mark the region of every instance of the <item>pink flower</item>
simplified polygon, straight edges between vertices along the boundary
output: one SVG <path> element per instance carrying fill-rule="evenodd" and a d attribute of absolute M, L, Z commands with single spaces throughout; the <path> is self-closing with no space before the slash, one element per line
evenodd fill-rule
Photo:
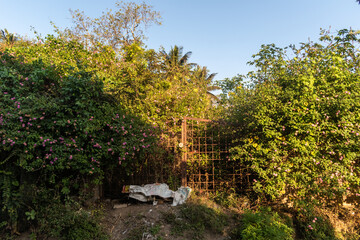
<path fill-rule="evenodd" d="M 73 157 L 71 154 L 69 158 L 71 160 Z"/>

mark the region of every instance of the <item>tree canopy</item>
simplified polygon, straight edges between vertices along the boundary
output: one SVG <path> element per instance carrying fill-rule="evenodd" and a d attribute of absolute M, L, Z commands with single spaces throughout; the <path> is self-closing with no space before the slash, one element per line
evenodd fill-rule
<path fill-rule="evenodd" d="M 113 11 L 112 9 L 105 11 L 99 18 L 92 18 L 85 15 L 85 13 L 79 10 L 70 10 L 70 12 L 72 17 L 73 27 L 62 30 L 58 28 L 54 25 L 58 33 L 70 39 L 75 39 L 82 43 L 87 47 L 96 48 L 100 44 L 112 47 L 115 51 L 119 51 L 122 47 L 136 42 L 141 44 L 145 37 L 144 31 L 153 24 L 161 24 L 161 17 L 159 12 L 153 10 L 153 7 L 144 3 L 138 4 L 131 2 L 116 2 L 116 6 L 117 10 Z"/>
<path fill-rule="evenodd" d="M 342 203 L 343 199 L 357 199 L 360 195 L 360 171 L 358 146 L 360 139 L 360 107 L 358 99 L 360 91 L 359 34 L 353 31 L 341 30 L 336 37 L 323 31 L 319 42 L 302 43 L 299 47 L 279 48 L 274 45 L 264 45 L 251 63 L 258 69 L 248 74 L 250 82 L 241 77 L 226 80 L 223 84 L 223 88 L 228 90 L 227 97 L 223 99 L 230 119 L 238 124 L 233 151 L 233 158 L 250 167 L 257 176 L 254 180 L 254 188 L 259 192 L 265 193 L 275 199 L 286 197 L 289 201 L 302 199 L 323 204 Z"/>

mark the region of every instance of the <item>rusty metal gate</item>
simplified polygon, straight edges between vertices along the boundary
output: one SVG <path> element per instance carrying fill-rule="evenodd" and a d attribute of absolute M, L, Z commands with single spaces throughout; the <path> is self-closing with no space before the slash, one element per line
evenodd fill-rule
<path fill-rule="evenodd" d="M 237 161 L 230 158 L 229 149 L 231 147 L 229 141 L 228 131 L 225 132 L 226 124 L 219 122 L 204 119 L 185 117 L 182 121 L 181 136 L 181 142 L 178 144 L 183 148 L 181 162 L 182 176 L 182 186 L 188 186 L 201 192 L 213 192 L 219 190 L 231 189 L 236 192 L 244 192 L 249 190 L 251 174 L 248 168 L 244 167 Z"/>
<path fill-rule="evenodd" d="M 139 185 L 157 182 L 166 183 L 173 189 L 183 186 L 188 186 L 201 192 L 209 192 L 234 190 L 234 192 L 241 193 L 250 190 L 251 176 L 249 169 L 241 165 L 238 161 L 231 159 L 229 151 L 231 147 L 229 132 L 231 126 L 220 122 L 197 118 L 185 117 L 182 119 L 172 119 L 167 122 L 167 128 L 159 137 L 159 144 L 163 145 L 164 152 L 146 155 L 139 164 L 140 168 L 132 174 L 128 175 L 119 167 L 111 172 L 106 173 L 102 196 L 104 197 L 115 198 L 121 196 L 121 190 L 123 185 Z"/>

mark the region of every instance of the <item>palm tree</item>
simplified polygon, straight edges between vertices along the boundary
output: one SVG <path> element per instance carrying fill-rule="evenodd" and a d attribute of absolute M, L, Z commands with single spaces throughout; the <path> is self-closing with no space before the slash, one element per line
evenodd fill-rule
<path fill-rule="evenodd" d="M 13 44 L 19 39 L 14 35 L 16 34 L 10 33 L 9 33 L 7 29 L 3 29 L 5 30 L 0 30 L 0 41 L 4 42 L 7 46 L 13 46 Z"/>
<path fill-rule="evenodd" d="M 201 84 L 206 84 L 206 89 L 208 97 L 213 101 L 217 101 L 219 100 L 217 96 L 210 92 L 212 91 L 221 89 L 220 87 L 212 84 L 212 82 L 217 73 L 208 74 L 209 70 L 208 71 L 207 67 L 203 67 L 197 66 L 195 70 L 193 72 L 193 77 Z"/>
<path fill-rule="evenodd" d="M 163 57 L 163 69 L 166 73 L 166 76 L 172 78 L 180 78 L 187 81 L 191 73 L 191 69 L 197 64 L 191 63 L 188 62 L 188 61 L 192 53 L 193 52 L 186 52 L 183 56 L 183 48 L 184 47 L 175 45 L 175 46 L 171 48 L 171 49 L 168 54 L 164 49 L 160 51 L 160 53 Z"/>
<path fill-rule="evenodd" d="M 183 55 L 183 48 L 184 47 L 175 45 L 176 46 L 172 47 L 168 54 L 167 52 L 166 54 L 165 50 L 161 50 L 161 52 L 165 58 L 165 64 L 172 67 L 180 66 L 184 66 L 188 64 L 188 60 L 190 57 L 192 53 L 193 52 L 188 52 Z"/>

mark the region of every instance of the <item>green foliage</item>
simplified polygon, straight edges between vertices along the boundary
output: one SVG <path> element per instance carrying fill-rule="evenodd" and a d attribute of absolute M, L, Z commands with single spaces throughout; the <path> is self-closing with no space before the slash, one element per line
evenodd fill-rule
<path fill-rule="evenodd" d="M 145 121 L 156 124 L 165 129 L 165 122 L 175 118 L 181 118 L 185 116 L 200 117 L 208 117 L 208 109 L 210 102 L 207 95 L 207 86 L 211 84 L 211 80 L 203 79 L 190 69 L 193 65 L 184 63 L 175 68 L 167 68 L 167 61 L 163 53 L 144 49 L 141 44 L 135 43 L 124 46 L 117 53 L 109 46 L 98 45 L 96 50 L 88 51 L 81 44 L 74 40 L 68 41 L 60 37 L 56 38 L 50 35 L 44 40 L 40 40 L 30 47 L 20 45 L 11 49 L 12 54 L 24 56 L 24 63 L 29 63 L 40 59 L 45 64 L 54 67 L 62 78 L 81 71 L 90 72 L 103 82 L 105 92 L 111 94 L 125 110 L 141 117 Z"/>
<path fill-rule="evenodd" d="M 251 202 L 247 196 L 238 194 L 234 191 L 225 191 L 228 189 L 225 189 L 221 191 L 216 191 L 214 194 L 210 193 L 208 198 L 221 206 L 226 208 L 229 209 L 233 209 L 240 210 L 245 209 L 249 207 Z"/>
<path fill-rule="evenodd" d="M 200 203 L 188 203 L 180 207 L 182 208 L 180 210 L 179 216 L 174 215 L 176 214 L 170 213 L 164 214 L 166 222 L 172 225 L 171 233 L 175 235 L 180 236 L 188 235 L 191 236 L 191 239 L 203 239 L 205 230 L 209 230 L 216 234 L 221 234 L 224 230 L 224 229 L 228 224 L 228 217 L 223 213 L 219 210 L 212 209 Z"/>
<path fill-rule="evenodd" d="M 73 26 L 64 30 L 60 30 L 55 26 L 56 31 L 63 36 L 83 43 L 84 45 L 93 49 L 100 45 L 106 45 L 110 46 L 115 50 L 121 49 L 125 45 L 129 45 L 135 42 L 141 43 L 145 38 L 144 31 L 153 24 L 161 25 L 161 17 L 159 12 L 153 10 L 152 6 L 148 5 L 144 2 L 140 4 L 132 2 L 127 2 L 117 1 L 115 5 L 117 9 L 115 10 L 110 9 L 102 13 L 101 17 L 91 18 L 79 10 L 71 11 Z"/>
<path fill-rule="evenodd" d="M 296 218 L 296 223 L 299 235 L 300 238 L 306 240 L 334 240 L 339 239 L 335 235 L 334 229 L 330 222 L 328 218 L 317 213 L 312 207 L 308 206 L 304 206 L 297 209 Z"/>
<path fill-rule="evenodd" d="M 168 121 L 186 116 L 199 117 L 207 117 L 210 101 L 207 95 L 207 87 L 212 80 L 205 77 L 207 69 L 203 69 L 203 77 L 198 77 L 188 63 L 184 62 L 177 69 L 168 69 L 163 54 L 151 50 L 147 50 L 141 45 L 142 29 L 135 27 L 135 35 L 130 36 L 125 28 L 120 42 L 111 42 L 111 38 L 104 39 L 101 32 L 94 33 L 98 39 L 83 39 L 81 33 L 77 39 L 71 30 L 59 31 L 59 38 L 49 34 L 44 40 L 38 37 L 36 41 L 18 41 L 10 46 L 2 45 L 0 49 L 0 202 L 0 221 L 1 229 L 9 229 L 13 233 L 18 231 L 20 224 L 24 231 L 30 226 L 35 228 L 40 221 L 42 201 L 35 200 L 40 196 L 30 194 L 27 190 L 37 186 L 35 193 L 50 192 L 63 201 L 72 196 L 79 197 L 90 184 L 99 184 L 106 174 L 111 175 L 115 170 L 124 174 L 121 178 L 138 173 L 145 165 L 152 164 L 163 171 L 173 166 L 174 157 L 161 145 L 169 126 Z M 158 14 L 145 4 L 139 5 L 125 4 L 127 10 L 114 13 L 123 16 L 124 21 L 142 21 L 146 26 L 153 22 L 157 23 Z M 109 19 L 115 16 L 108 14 L 98 21 L 112 20 L 121 25 L 120 20 Z M 75 22 L 80 23 L 81 13 L 74 12 Z M 144 11 L 151 19 L 138 19 Z M 177 184 L 176 176 L 171 176 L 172 184 Z M 133 12 L 132 19 L 124 19 Z M 84 31 L 75 27 L 74 31 Z M 168 167 L 164 162 L 172 162 Z"/>
<path fill-rule="evenodd" d="M 1 50 L 1 45 L 4 44 L 8 47 L 10 47 L 14 45 L 14 44 L 18 39 L 15 34 L 11 33 L 9 33 L 7 29 L 2 29 L 4 30 L 0 30 L 0 48 Z"/>
<path fill-rule="evenodd" d="M 294 231 L 292 227 L 286 225 L 284 220 L 275 212 L 271 212 L 271 208 L 266 208 L 254 213 L 249 211 L 243 214 L 241 218 L 241 225 L 234 229 L 231 236 L 237 239 L 252 240 L 267 240 L 265 239 L 274 240 L 293 240 Z"/>
<path fill-rule="evenodd" d="M 233 150 L 233 159 L 249 166 L 256 175 L 253 186 L 255 190 L 275 199 L 287 196 L 289 201 L 304 199 L 320 204 L 335 204 L 342 203 L 344 197 L 352 196 L 358 198 L 360 194 L 359 149 L 360 132 L 359 97 L 360 92 L 359 77 L 359 43 L 358 34 L 352 31 L 342 30 L 335 37 L 323 32 L 319 43 L 302 43 L 299 48 L 292 46 L 282 49 L 272 45 L 264 45 L 251 64 L 257 67 L 257 71 L 248 73 L 249 82 L 245 82 L 242 75 L 222 83 L 227 98 L 223 99 L 229 119 L 237 125 Z"/>
<path fill-rule="evenodd" d="M 6 220 L 11 231 L 17 231 L 17 224 L 19 220 L 29 218 L 30 222 L 37 216 L 32 213 L 33 204 L 26 205 L 24 201 L 28 194 L 22 189 L 26 186 L 34 184 L 47 189 L 52 189 L 62 196 L 77 195 L 89 179 L 97 183 L 102 179 L 104 172 L 121 165 L 129 175 L 138 168 L 141 157 L 152 151 L 156 138 L 154 134 L 154 128 L 124 110 L 113 97 L 103 91 L 103 83 L 96 74 L 92 72 L 88 65 L 80 61 L 88 52 L 75 42 L 68 42 L 50 37 L 45 44 L 32 44 L 25 46 L 16 46 L 0 54 L 0 138 L 0 168 L 1 210 L 0 221 Z M 70 63 L 65 63 L 68 58 Z"/>
<path fill-rule="evenodd" d="M 41 208 L 39 219 L 39 225 L 37 233 L 40 236 L 44 236 L 53 237 L 66 240 L 87 239 L 89 240 L 94 239 L 100 240 L 105 239 L 109 239 L 109 237 L 99 225 L 99 216 L 98 216 L 90 211 L 86 211 L 81 209 L 77 205 L 70 202 L 66 203 L 65 205 L 55 199 L 53 199 L 52 203 L 48 205 Z"/>

